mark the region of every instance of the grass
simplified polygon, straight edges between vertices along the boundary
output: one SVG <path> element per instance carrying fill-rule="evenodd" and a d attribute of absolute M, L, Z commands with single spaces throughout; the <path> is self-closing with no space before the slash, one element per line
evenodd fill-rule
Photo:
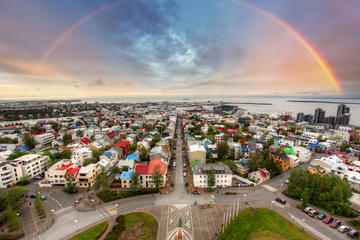
<path fill-rule="evenodd" d="M 131 213 L 124 216 L 125 228 L 129 228 L 133 226 L 138 222 L 142 220 L 145 222 L 143 229 L 146 233 L 137 240 L 157 240 L 158 223 L 156 219 L 152 216 L 148 214 L 139 212 L 141 213 Z"/>
<path fill-rule="evenodd" d="M 225 229 L 224 233 L 220 233 L 217 239 L 220 240 L 234 239 L 241 240 L 311 240 L 315 240 L 316 239 L 295 225 L 278 214 L 268 209 L 264 209 L 262 208 L 258 209 L 248 208 L 243 211 L 233 220 L 230 223 Z"/>
<path fill-rule="evenodd" d="M 103 222 L 85 231 L 70 239 L 71 240 L 95 240 L 97 239 L 105 232 L 108 225 L 108 223 L 107 222 Z"/>
<path fill-rule="evenodd" d="M 356 228 L 357 231 L 360 231 L 360 219 L 356 219 L 354 220 L 350 220 L 346 221 L 348 224 L 355 228 Z"/>

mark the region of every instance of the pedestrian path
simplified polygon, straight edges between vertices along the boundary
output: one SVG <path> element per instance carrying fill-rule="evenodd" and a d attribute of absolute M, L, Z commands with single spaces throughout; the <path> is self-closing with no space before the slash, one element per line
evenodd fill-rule
<path fill-rule="evenodd" d="M 169 240 L 175 239 L 179 223 L 180 218 L 181 219 L 182 225 L 183 234 L 185 235 L 185 239 L 192 240 L 193 238 L 193 224 L 192 219 L 191 206 L 187 204 L 177 204 L 169 206 L 168 210 L 168 214 L 167 229 L 166 239 Z"/>
<path fill-rule="evenodd" d="M 272 192 L 277 192 L 278 190 L 278 189 L 273 187 L 269 185 L 262 185 L 262 187 Z"/>

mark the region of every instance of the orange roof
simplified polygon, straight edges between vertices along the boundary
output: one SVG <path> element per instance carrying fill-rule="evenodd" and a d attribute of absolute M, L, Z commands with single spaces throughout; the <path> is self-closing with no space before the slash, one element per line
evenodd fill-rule
<path fill-rule="evenodd" d="M 155 170 L 157 166 L 159 170 L 159 174 L 164 175 L 166 172 L 167 165 L 163 162 L 160 160 L 152 160 L 151 162 L 150 160 L 149 169 L 149 174 L 151 175 L 155 174 Z"/>

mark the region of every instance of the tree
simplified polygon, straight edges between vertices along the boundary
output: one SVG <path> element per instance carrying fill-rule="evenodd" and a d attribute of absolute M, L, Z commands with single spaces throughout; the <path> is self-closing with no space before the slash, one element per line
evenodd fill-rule
<path fill-rule="evenodd" d="M 206 157 L 207 161 L 208 159 L 212 159 L 212 152 L 209 150 L 207 150 L 206 153 Z"/>
<path fill-rule="evenodd" d="M 215 171 L 211 168 L 208 172 L 208 186 L 210 187 L 214 187 L 215 185 Z"/>
<path fill-rule="evenodd" d="M 30 149 L 30 150 L 34 148 L 36 143 L 34 137 L 30 135 L 26 134 L 24 134 L 23 141 L 24 141 L 24 145 L 29 149 Z"/>
<path fill-rule="evenodd" d="M 121 169 L 117 166 L 114 166 L 112 169 L 112 173 L 117 174 L 121 173 Z"/>
<path fill-rule="evenodd" d="M 267 146 L 270 146 L 274 144 L 274 138 L 271 138 L 267 140 Z"/>
<path fill-rule="evenodd" d="M 20 219 L 16 214 L 15 208 L 14 210 L 11 206 L 12 205 L 8 205 L 7 208 L 6 214 L 8 223 L 8 230 L 11 232 L 15 231 L 19 231 L 21 229 L 22 225 L 22 223 Z"/>
<path fill-rule="evenodd" d="M 70 151 L 72 150 L 66 149 L 61 152 L 60 153 L 60 159 L 71 159 L 72 152 Z"/>
<path fill-rule="evenodd" d="M 141 160 L 146 160 L 148 157 L 148 152 L 146 148 L 142 147 L 140 150 L 140 156 Z"/>
<path fill-rule="evenodd" d="M 94 158 L 88 158 L 84 160 L 83 165 L 84 167 L 88 165 L 93 163 L 97 163 L 98 161 Z"/>
<path fill-rule="evenodd" d="M 100 157 L 103 153 L 103 151 L 101 150 L 93 150 L 92 153 L 94 160 L 95 158 L 97 163 L 98 162 Z"/>
<path fill-rule="evenodd" d="M 229 152 L 229 144 L 228 146 L 227 142 L 225 142 L 220 144 L 219 143 L 217 150 L 218 158 L 221 159 L 223 158 L 224 155 L 226 157 Z"/>
<path fill-rule="evenodd" d="M 130 153 L 134 153 L 135 152 L 137 148 L 137 144 L 135 143 L 131 144 L 130 144 L 128 149 Z"/>
<path fill-rule="evenodd" d="M 39 216 L 43 216 L 45 213 L 45 212 L 42 200 L 41 201 L 40 196 L 37 192 L 36 194 L 35 203 L 35 207 Z"/>
<path fill-rule="evenodd" d="M 152 179 L 154 183 L 156 188 L 159 189 L 159 187 L 163 185 L 163 176 L 164 175 L 160 174 L 159 169 L 159 165 L 157 165 L 154 170 L 154 175 L 153 173 Z"/>
<path fill-rule="evenodd" d="M 70 135 L 66 133 L 65 135 L 64 133 L 63 140 L 64 146 L 65 146 L 71 143 L 72 141 L 72 139 Z"/>
<path fill-rule="evenodd" d="M 16 159 L 22 156 L 29 154 L 28 152 L 21 152 L 17 151 L 19 152 L 15 152 L 9 155 L 9 159 L 12 160 Z"/>
<path fill-rule="evenodd" d="M 93 186 L 95 190 L 97 190 L 101 189 L 102 191 L 104 190 L 108 190 L 109 188 L 109 181 L 105 171 L 103 169 L 95 179 L 95 181 Z"/>
<path fill-rule="evenodd" d="M 17 184 L 21 186 L 22 186 L 26 185 L 30 183 L 30 176 L 28 175 L 24 175 L 26 176 L 22 176 Z"/>
<path fill-rule="evenodd" d="M 238 142 L 241 137 L 240 134 L 237 134 L 233 135 L 233 142 Z"/>
<path fill-rule="evenodd" d="M 33 133 L 38 134 L 42 132 L 46 132 L 46 129 L 40 126 L 40 125 L 36 125 L 32 127 L 30 131 L 30 133 Z"/>
<path fill-rule="evenodd" d="M 73 180 L 74 176 L 72 174 L 68 174 L 66 177 L 67 181 L 66 187 L 64 188 L 64 192 L 71 194 L 75 194 L 77 191 L 75 182 Z"/>
<path fill-rule="evenodd" d="M 134 172 L 131 177 L 131 188 L 133 191 L 137 191 L 140 187 L 139 174 L 136 172 Z"/>
<path fill-rule="evenodd" d="M 161 140 L 161 138 L 159 134 L 155 134 L 155 135 L 152 139 L 150 144 L 152 148 L 153 147 Z"/>

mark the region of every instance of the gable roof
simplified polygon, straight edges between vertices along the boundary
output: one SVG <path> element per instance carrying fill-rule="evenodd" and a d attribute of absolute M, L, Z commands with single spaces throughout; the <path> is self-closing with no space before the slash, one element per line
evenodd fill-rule
<path fill-rule="evenodd" d="M 149 171 L 149 166 L 144 164 L 139 164 L 137 165 L 136 166 L 136 173 L 138 173 L 140 175 L 147 175 Z"/>
<path fill-rule="evenodd" d="M 167 165 L 160 160 L 152 160 L 151 162 L 150 160 L 149 169 L 149 173 L 150 175 L 154 175 L 155 173 L 156 168 L 158 168 L 159 172 L 159 174 L 164 175 L 166 172 Z"/>
<path fill-rule="evenodd" d="M 79 141 L 84 144 L 89 144 L 91 142 L 88 138 L 84 138 Z"/>

